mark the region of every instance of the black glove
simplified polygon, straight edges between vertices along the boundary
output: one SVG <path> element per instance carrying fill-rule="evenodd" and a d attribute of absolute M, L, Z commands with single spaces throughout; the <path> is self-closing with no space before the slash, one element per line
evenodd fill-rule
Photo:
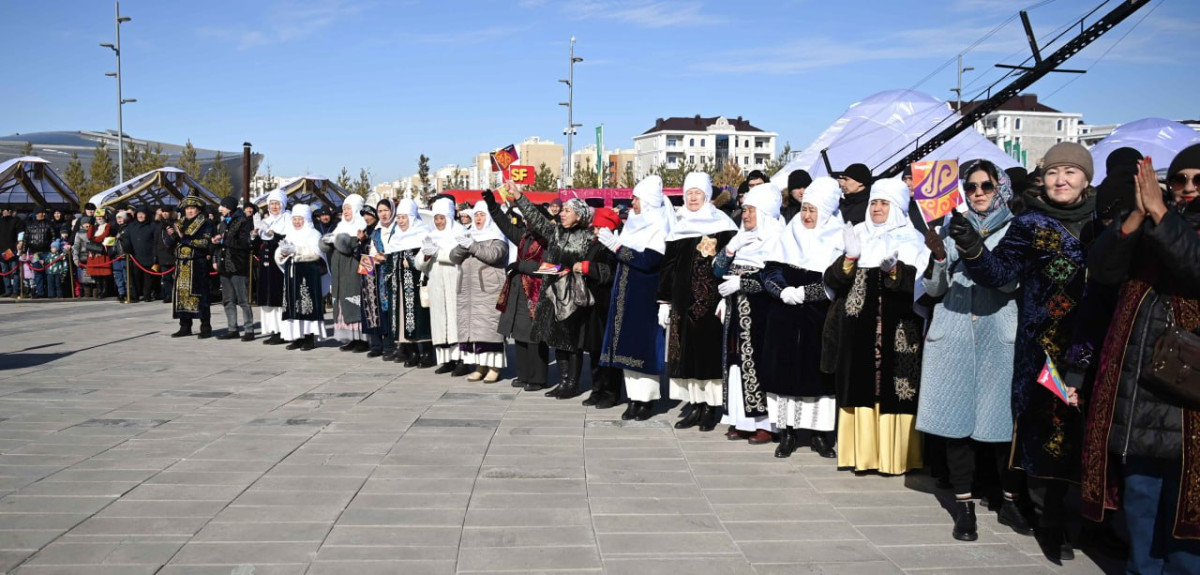
<path fill-rule="evenodd" d="M 481 192 L 481 196 L 490 211 L 495 210 L 498 206 L 493 192 L 489 190 L 484 190 L 486 191 Z"/>
<path fill-rule="evenodd" d="M 506 274 L 511 274 L 519 271 L 519 266 L 518 262 L 514 262 L 507 265 L 505 269 Z"/>
<path fill-rule="evenodd" d="M 983 248 L 983 240 L 971 224 L 962 214 L 955 212 L 951 220 L 948 233 L 950 237 L 954 239 L 958 251 L 969 258 L 973 258 L 979 255 Z"/>

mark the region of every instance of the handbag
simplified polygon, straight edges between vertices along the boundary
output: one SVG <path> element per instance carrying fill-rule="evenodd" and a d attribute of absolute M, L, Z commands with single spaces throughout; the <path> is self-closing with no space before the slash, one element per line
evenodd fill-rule
<path fill-rule="evenodd" d="M 580 308 L 594 305 L 594 300 L 590 292 L 587 288 L 586 281 L 580 273 L 572 272 L 552 283 L 547 293 L 550 297 L 556 320 L 564 321 Z"/>
<path fill-rule="evenodd" d="M 1173 308 L 1170 310 L 1166 330 L 1155 343 L 1149 372 L 1144 376 L 1143 381 L 1147 388 L 1161 398 L 1171 403 L 1189 409 L 1200 409 L 1200 336 L 1175 325 Z"/>
<path fill-rule="evenodd" d="M 418 292 L 419 298 L 419 303 L 420 307 L 425 308 L 430 308 L 430 299 L 431 301 L 428 284 L 423 284 L 419 286 Z"/>

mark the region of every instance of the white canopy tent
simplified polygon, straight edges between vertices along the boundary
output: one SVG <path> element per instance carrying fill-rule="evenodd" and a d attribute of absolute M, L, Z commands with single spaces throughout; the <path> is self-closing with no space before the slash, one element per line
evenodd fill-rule
<path fill-rule="evenodd" d="M 54 206 L 62 206 L 74 210 L 79 210 L 79 197 L 58 175 L 53 169 L 50 162 L 42 158 L 34 156 L 23 156 L 0 163 L 0 204 L 36 206 L 43 208 Z"/>
<path fill-rule="evenodd" d="M 1128 147 L 1138 150 L 1142 155 L 1151 157 L 1156 169 L 1160 171 L 1166 170 L 1177 154 L 1184 149 L 1194 144 L 1200 143 L 1200 133 L 1183 124 L 1161 118 L 1146 118 L 1124 124 L 1114 130 L 1110 135 L 1099 142 L 1091 149 L 1094 167 L 1093 183 L 1097 184 L 1103 181 L 1107 173 L 1106 161 L 1110 153 L 1119 148 Z"/>
<path fill-rule="evenodd" d="M 177 205 L 191 193 L 195 193 L 208 204 L 215 205 L 219 203 L 219 198 L 181 169 L 172 167 L 164 167 L 144 173 L 93 196 L 89 202 L 99 207 L 110 206 L 127 203 L 139 207 L 144 206 Z"/>
<path fill-rule="evenodd" d="M 307 204 L 315 208 L 324 207 L 339 208 L 349 192 L 333 181 L 323 176 L 315 175 L 308 175 L 296 178 L 280 186 L 277 190 L 283 191 L 289 200 L 289 205 L 302 204 Z M 252 203 L 260 207 L 264 207 L 271 192 L 266 192 L 252 199 Z"/>
<path fill-rule="evenodd" d="M 948 104 L 924 93 L 908 90 L 892 90 L 878 93 L 854 104 L 810 145 L 772 177 L 772 182 L 786 189 L 788 174 L 797 169 L 804 169 L 813 177 L 830 175 L 821 157 L 821 151 L 825 150 L 834 171 L 839 171 L 854 163 L 864 163 L 875 176 L 916 148 L 921 137 L 931 137 L 960 117 Z M 1003 169 L 1019 166 L 1018 162 L 993 143 L 974 130 L 965 130 L 924 159 L 987 159 Z"/>

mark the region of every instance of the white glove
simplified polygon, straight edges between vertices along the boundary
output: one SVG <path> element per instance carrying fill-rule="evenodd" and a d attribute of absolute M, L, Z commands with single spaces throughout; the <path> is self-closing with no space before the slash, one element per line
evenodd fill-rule
<path fill-rule="evenodd" d="M 464 234 L 457 237 L 457 242 L 462 248 L 469 249 L 474 242 L 474 240 L 469 234 Z"/>
<path fill-rule="evenodd" d="M 268 226 L 264 224 L 261 229 L 259 234 L 261 238 L 269 241 L 274 237 L 274 233 L 272 229 Z"/>
<path fill-rule="evenodd" d="M 597 241 L 613 252 L 616 252 L 620 247 L 620 243 L 618 238 L 612 231 L 607 228 L 599 228 L 597 235 Z"/>
<path fill-rule="evenodd" d="M 333 245 L 334 241 L 334 237 L 332 233 L 322 235 L 321 243 L 327 245 Z"/>
<path fill-rule="evenodd" d="M 723 281 L 718 287 L 718 291 L 722 297 L 727 297 L 739 291 L 741 287 L 741 280 L 740 276 L 726 276 Z"/>
<path fill-rule="evenodd" d="M 843 231 L 843 236 L 845 247 L 845 256 L 850 259 L 857 259 L 861 254 L 861 244 L 855 232 L 852 224 L 847 223 Z"/>
<path fill-rule="evenodd" d="M 889 273 L 893 271 L 897 263 L 898 259 L 898 252 L 894 252 L 893 255 L 889 256 L 880 261 L 879 267 L 881 271 Z"/>
<path fill-rule="evenodd" d="M 752 237 L 753 232 L 739 232 L 729 241 L 725 247 L 726 252 L 731 255 L 737 253 L 737 251 L 746 245 Z"/>
<path fill-rule="evenodd" d="M 285 241 L 286 242 L 282 242 L 278 248 L 278 252 L 284 257 L 289 257 L 295 254 L 294 246 L 290 243 Z"/>
<path fill-rule="evenodd" d="M 789 305 L 801 305 L 804 301 L 804 293 L 803 289 L 794 287 L 783 288 L 780 295 L 781 301 Z"/>
<path fill-rule="evenodd" d="M 658 317 L 658 324 L 664 329 L 668 328 L 670 321 L 670 304 L 659 304 Z"/>
<path fill-rule="evenodd" d="M 726 302 L 725 298 L 719 301 L 719 302 L 715 310 L 716 317 L 720 318 L 723 323 L 725 320 Z"/>
<path fill-rule="evenodd" d="M 421 253 L 426 256 L 432 256 L 436 255 L 438 251 L 438 247 L 433 241 L 427 241 L 422 244 Z"/>

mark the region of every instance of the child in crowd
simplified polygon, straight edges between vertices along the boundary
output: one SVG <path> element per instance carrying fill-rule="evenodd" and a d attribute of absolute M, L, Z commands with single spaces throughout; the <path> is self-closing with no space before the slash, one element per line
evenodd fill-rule
<path fill-rule="evenodd" d="M 65 245 L 62 240 L 56 240 L 51 243 L 51 248 L 49 260 L 46 264 L 47 282 L 47 297 L 54 299 L 65 297 L 64 286 L 64 279 L 68 271 L 68 264 L 64 256 L 63 258 Z"/>

